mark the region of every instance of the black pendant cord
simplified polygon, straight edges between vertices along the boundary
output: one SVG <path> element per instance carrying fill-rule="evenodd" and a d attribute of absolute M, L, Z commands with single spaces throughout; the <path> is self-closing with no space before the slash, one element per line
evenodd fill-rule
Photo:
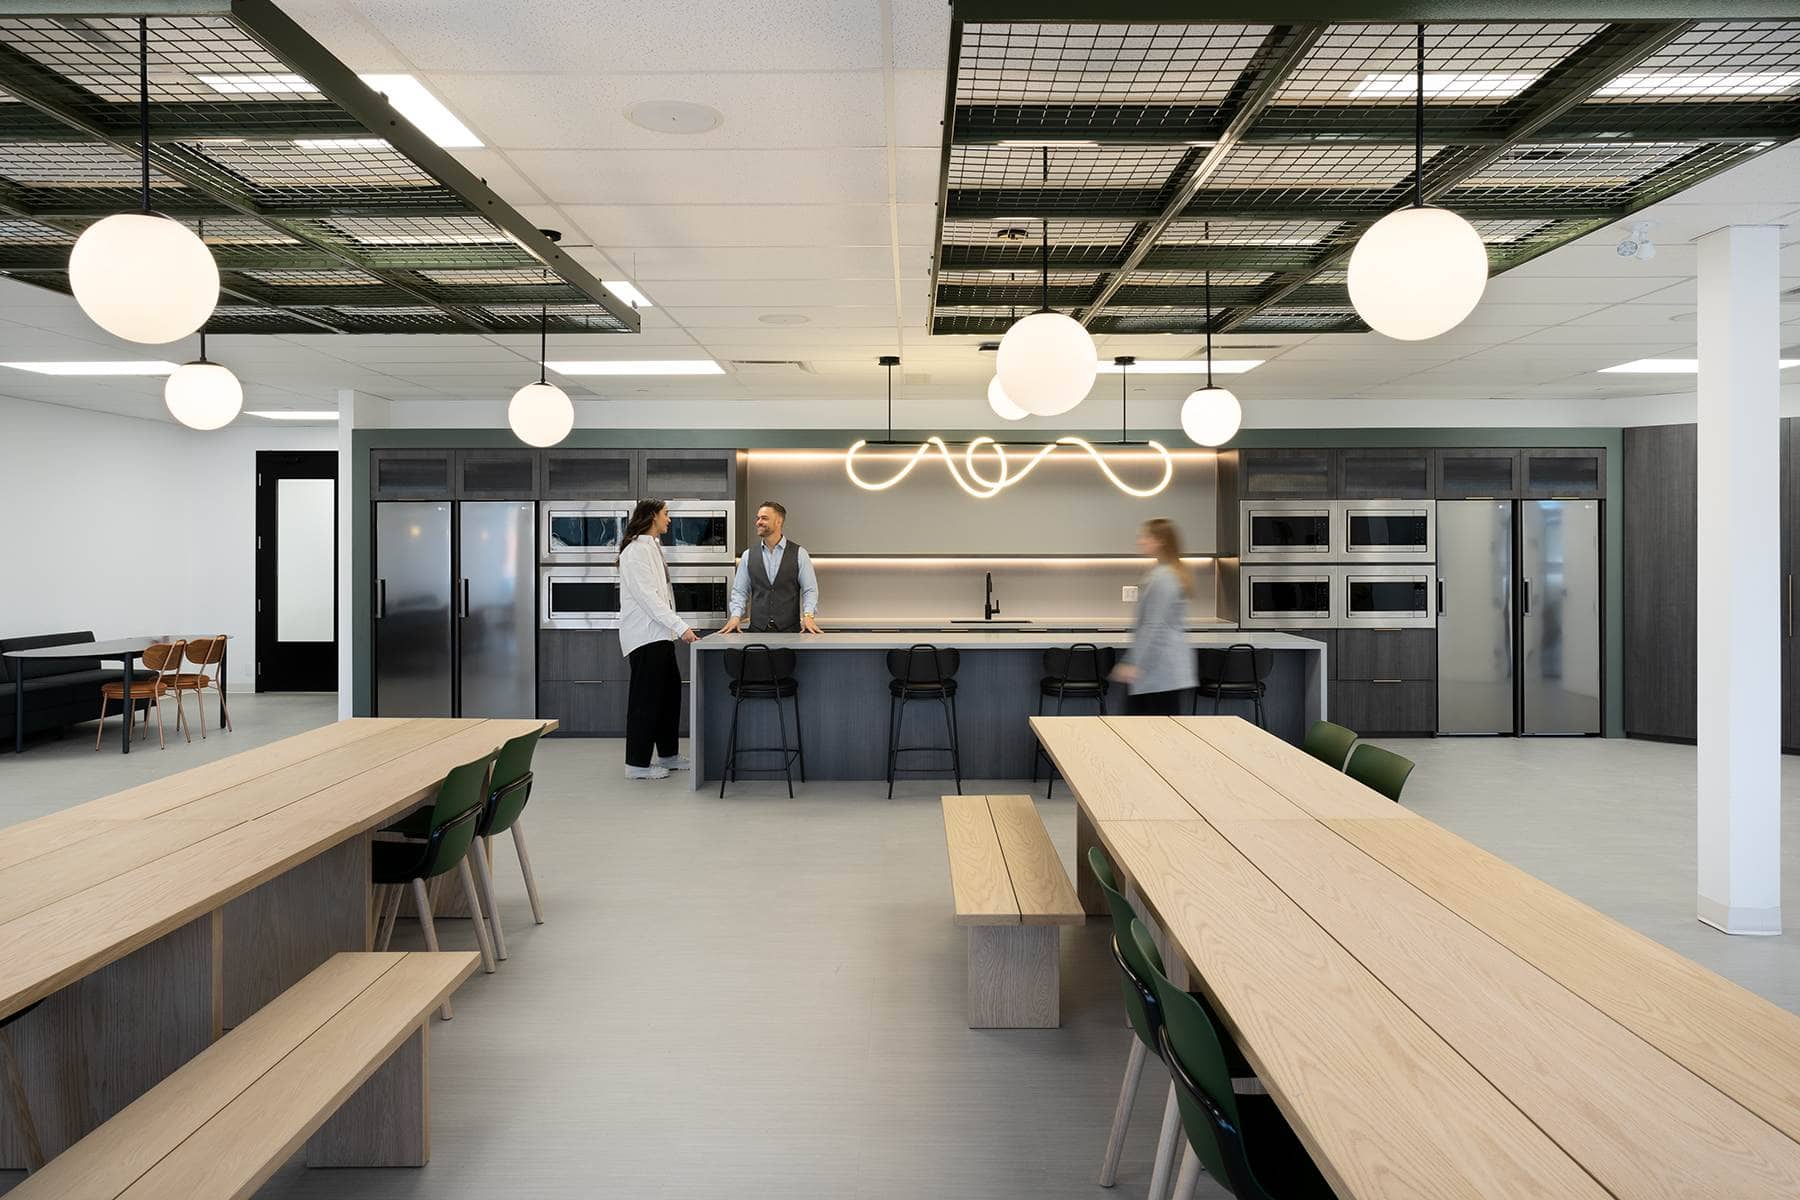
<path fill-rule="evenodd" d="M 1128 431 L 1129 427 L 1128 418 L 1128 399 L 1127 392 L 1128 368 L 1126 364 L 1120 365 L 1121 384 L 1121 444 L 1129 441 Z"/>
<path fill-rule="evenodd" d="M 540 384 L 547 385 L 547 300 L 540 304 Z M 547 270 L 544 281 L 547 285 Z"/>
<path fill-rule="evenodd" d="M 886 367 L 887 381 L 886 389 L 887 393 L 887 432 L 889 441 L 893 442 L 892 395 L 892 379 L 893 365 L 889 363 Z"/>
<path fill-rule="evenodd" d="M 1206 388 L 1213 389 L 1213 357 L 1212 326 L 1213 322 L 1210 287 L 1210 265 L 1203 272 L 1205 322 Z M 1210 248 L 1210 223 L 1203 223 L 1203 242 Z"/>
<path fill-rule="evenodd" d="M 1424 207 L 1423 186 L 1423 158 L 1425 130 L 1425 25 L 1421 23 L 1416 26 L 1416 78 L 1414 207 Z"/>
<path fill-rule="evenodd" d="M 139 119 L 141 146 L 141 173 L 142 211 L 147 214 L 151 212 L 150 153 L 150 127 L 147 18 L 139 17 L 138 23 L 140 58 L 140 106 Z"/>
<path fill-rule="evenodd" d="M 1049 262 L 1048 221 L 1047 215 L 1042 222 L 1042 244 L 1041 267 L 1042 289 L 1042 311 L 1051 311 L 1048 271 Z M 1045 192 L 1048 193 L 1048 147 L 1042 148 L 1042 179 Z"/>
<path fill-rule="evenodd" d="M 199 362 L 204 363 L 208 362 L 206 350 L 206 329 L 203 323 L 198 331 L 199 341 Z M 204 246 L 204 218 L 199 216 L 196 220 L 197 228 L 197 235 Z"/>

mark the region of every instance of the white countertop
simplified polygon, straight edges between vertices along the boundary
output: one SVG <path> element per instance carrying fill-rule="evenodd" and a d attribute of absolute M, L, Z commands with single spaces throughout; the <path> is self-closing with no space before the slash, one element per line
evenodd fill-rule
<path fill-rule="evenodd" d="M 819 617 L 819 624 L 826 630 L 865 630 L 1020 631 L 1027 632 L 1077 630 L 1127 631 L 1133 627 L 1130 616 L 1077 617 L 1013 620 L 1002 614 L 1002 618 L 991 622 L 974 619 L 956 621 L 938 617 Z M 1221 617 L 1190 618 L 1189 629 L 1236 629 L 1236 623 Z"/>
<path fill-rule="evenodd" d="M 807 650 L 871 650 L 906 649 L 922 640 L 905 632 L 826 632 L 819 634 L 791 633 L 742 633 L 706 636 L 693 644 L 696 651 L 722 650 L 756 644 Z M 1122 647 L 1130 645 L 1130 631 L 1083 633 L 1078 637 L 1043 629 L 996 631 L 978 628 L 941 631 L 933 627 L 929 644 L 962 650 L 1027 650 L 1066 647 L 1078 640 L 1105 647 Z M 1259 648 L 1324 652 L 1324 643 L 1281 631 L 1196 631 L 1189 632 L 1188 641 L 1195 647 L 1223 647 L 1244 643 Z"/>

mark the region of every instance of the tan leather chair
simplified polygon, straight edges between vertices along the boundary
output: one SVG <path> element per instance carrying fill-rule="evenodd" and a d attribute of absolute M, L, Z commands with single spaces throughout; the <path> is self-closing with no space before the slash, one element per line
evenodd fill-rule
<path fill-rule="evenodd" d="M 95 750 L 99 751 L 108 701 L 116 701 L 123 707 L 122 718 L 135 723 L 136 701 L 149 699 L 155 707 L 159 736 L 159 747 L 166 748 L 165 730 L 160 705 L 161 697 L 174 689 L 174 681 L 186 648 L 185 641 L 153 643 L 145 649 L 142 659 L 143 672 L 155 672 L 150 675 L 135 671 L 127 697 L 124 679 L 101 684 L 100 724 L 97 728 Z M 177 689 L 177 726 L 192 742 Z M 147 735 L 148 715 L 139 737 Z"/>
<path fill-rule="evenodd" d="M 228 708 L 225 703 L 218 668 L 222 661 L 226 643 L 225 635 L 192 639 L 186 643 L 186 659 L 188 664 L 202 669 L 197 672 L 185 672 L 174 675 L 170 684 L 180 693 L 189 690 L 196 694 L 203 740 L 207 736 L 203 692 L 219 686 L 221 709 L 227 730 L 231 732 L 232 726 Z"/>

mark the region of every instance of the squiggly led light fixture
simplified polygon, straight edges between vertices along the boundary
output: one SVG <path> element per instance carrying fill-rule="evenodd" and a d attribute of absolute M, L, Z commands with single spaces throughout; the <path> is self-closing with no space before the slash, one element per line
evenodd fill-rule
<path fill-rule="evenodd" d="M 917 446 L 897 472 L 884 481 L 871 481 L 858 474 L 856 457 L 870 443 L 865 439 L 857 441 L 844 453 L 846 476 L 858 487 L 872 491 L 885 491 L 901 483 L 927 455 L 935 451 L 943 460 L 955 484 L 973 498 L 988 499 L 1021 482 L 1042 462 L 1064 445 L 1087 453 L 1118 491 L 1137 498 L 1150 498 L 1163 492 L 1173 479 L 1174 459 L 1162 444 L 1153 440 L 1144 443 L 1145 449 L 1161 459 L 1162 476 L 1152 487 L 1134 487 L 1119 476 L 1104 454 L 1091 443 L 1079 437 L 1063 436 L 1015 459 L 1002 444 L 985 435 L 975 438 L 964 447 L 960 470 L 956 455 L 940 436 L 933 435 Z M 997 473 L 987 475 L 977 459 L 986 451 L 992 454 Z"/>

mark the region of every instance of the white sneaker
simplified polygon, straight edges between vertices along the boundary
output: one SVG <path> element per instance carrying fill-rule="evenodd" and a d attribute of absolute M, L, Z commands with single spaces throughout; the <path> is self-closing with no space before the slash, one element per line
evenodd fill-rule
<path fill-rule="evenodd" d="M 693 765 L 691 759 L 684 755 L 677 754 L 669 757 L 660 757 L 655 760 L 655 765 L 670 771 L 676 771 L 691 770 Z"/>
<path fill-rule="evenodd" d="M 626 778 L 636 780 L 654 780 L 665 779 L 670 776 L 670 771 L 662 766 L 654 765 L 647 767 L 628 766 L 626 768 Z"/>

